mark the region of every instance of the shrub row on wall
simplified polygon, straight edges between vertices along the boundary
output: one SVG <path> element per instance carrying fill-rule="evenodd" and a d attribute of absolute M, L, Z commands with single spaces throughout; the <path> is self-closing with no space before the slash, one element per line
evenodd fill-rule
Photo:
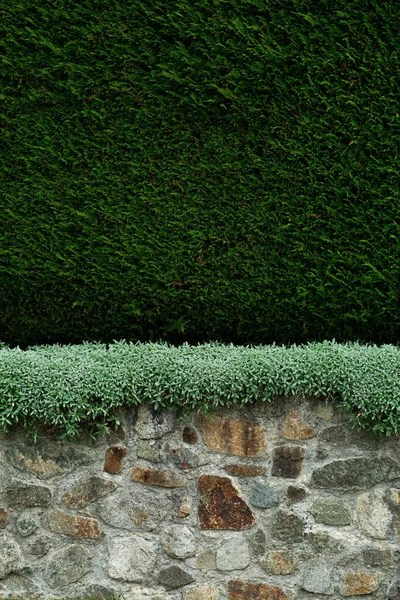
<path fill-rule="evenodd" d="M 339 402 L 342 408 L 352 412 L 352 422 L 358 427 L 389 435 L 400 433 L 400 348 L 393 346 L 363 346 L 356 344 L 319 343 L 289 347 L 273 346 L 241 347 L 230 345 L 208 344 L 195 347 L 184 345 L 177 347 L 164 344 L 129 344 L 122 342 L 108 346 L 101 344 L 37 347 L 27 350 L 1 348 L 0 353 L 0 427 L 4 430 L 17 423 L 32 431 L 42 426 L 56 428 L 63 436 L 74 436 L 83 427 L 95 427 L 100 431 L 115 419 L 115 408 L 149 401 L 155 408 L 166 407 L 185 412 L 192 410 L 203 411 L 261 401 L 269 401 L 282 395 L 315 396 Z"/>
<path fill-rule="evenodd" d="M 217 340 L 241 343 L 288 343 L 335 338 L 397 343 L 399 332 L 399 103 L 400 3 L 396 0 L 248 0 L 216 1 L 108 0 L 98 3 L 73 0 L 16 0 L 3 4 L 1 17 L 2 187 L 0 214 L 0 338 L 12 344 L 124 339 L 187 341 Z"/>

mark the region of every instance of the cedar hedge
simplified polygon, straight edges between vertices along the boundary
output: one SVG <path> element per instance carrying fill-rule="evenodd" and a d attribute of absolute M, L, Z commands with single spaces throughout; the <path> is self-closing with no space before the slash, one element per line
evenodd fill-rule
<path fill-rule="evenodd" d="M 365 346 L 350 343 L 342 345 L 328 342 L 289 347 L 273 346 L 244 347 L 216 344 L 171 346 L 167 344 L 137 344 L 120 342 L 111 345 L 97 344 L 34 347 L 28 350 L 0 348 L 0 430 L 6 431 L 17 423 L 34 435 L 49 429 L 57 431 L 63 437 L 72 437 L 84 430 L 94 436 L 118 421 L 116 409 L 147 401 L 156 408 L 165 407 L 185 414 L 189 411 L 209 411 L 219 407 L 242 406 L 246 403 L 271 400 L 284 395 L 321 397 L 337 403 L 352 414 L 352 422 L 356 427 L 388 435 L 400 434 L 400 348 L 395 346 Z"/>
<path fill-rule="evenodd" d="M 12 345 L 122 339 L 197 343 L 208 339 L 240 343 L 289 343 L 328 339 L 398 343 L 400 327 L 399 299 L 400 15 L 399 0 L 184 0 L 86 0 L 3 0 L 1 4 L 1 109 L 0 296 L 0 338 Z"/>

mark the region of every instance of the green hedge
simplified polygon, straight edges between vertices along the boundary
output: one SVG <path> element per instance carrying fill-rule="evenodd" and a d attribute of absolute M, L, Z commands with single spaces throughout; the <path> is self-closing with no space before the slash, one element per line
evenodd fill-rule
<path fill-rule="evenodd" d="M 86 0 L 12 0 L 1 3 L 0 72 L 2 111 L 0 231 L 0 338 L 13 345 L 119 339 L 188 342 L 215 340 L 239 343 L 289 343 L 328 339 L 398 343 L 400 328 L 399 166 L 400 162 L 400 3 L 396 0 L 179 0 Z"/>
<path fill-rule="evenodd" d="M 55 427 L 61 435 L 69 437 L 76 435 L 83 428 L 100 431 L 115 419 L 115 408 L 149 401 L 155 408 L 166 407 L 186 413 L 191 410 L 205 411 L 220 407 L 241 406 L 247 402 L 266 401 L 281 395 L 316 396 L 339 402 L 340 406 L 353 414 L 352 423 L 358 427 L 389 435 L 400 433 L 400 348 L 393 346 L 363 346 L 356 344 L 319 343 L 293 347 L 271 346 L 243 347 L 216 344 L 171 346 L 164 344 L 129 344 L 122 342 L 108 346 L 101 344 L 37 347 L 25 351 L 18 349 L 0 348 L 0 428 L 7 429 L 17 422 L 31 432 L 44 427 Z"/>

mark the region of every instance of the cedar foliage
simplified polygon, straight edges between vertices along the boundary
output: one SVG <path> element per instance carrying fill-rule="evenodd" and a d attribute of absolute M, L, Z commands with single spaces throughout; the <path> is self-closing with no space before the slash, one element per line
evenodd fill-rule
<path fill-rule="evenodd" d="M 121 339 L 167 339 L 175 342 L 214 339 L 244 343 L 295 342 L 328 338 L 397 342 L 400 328 L 399 297 L 400 3 L 396 0 L 263 0 L 102 0 L 0 0 L 1 93 L 0 314 L 0 338 L 11 344 Z"/>

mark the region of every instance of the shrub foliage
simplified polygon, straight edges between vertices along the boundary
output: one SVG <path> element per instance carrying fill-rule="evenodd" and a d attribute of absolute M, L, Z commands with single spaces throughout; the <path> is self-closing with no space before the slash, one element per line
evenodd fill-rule
<path fill-rule="evenodd" d="M 5 0 L 1 1 L 0 70 L 2 113 L 0 236 L 0 338 L 13 345 L 119 339 L 165 340 L 195 343 L 212 339 L 240 343 L 289 343 L 328 339 L 397 343 L 400 329 L 399 217 L 400 95 L 400 3 L 396 0 L 187 0 L 86 0 Z"/>

